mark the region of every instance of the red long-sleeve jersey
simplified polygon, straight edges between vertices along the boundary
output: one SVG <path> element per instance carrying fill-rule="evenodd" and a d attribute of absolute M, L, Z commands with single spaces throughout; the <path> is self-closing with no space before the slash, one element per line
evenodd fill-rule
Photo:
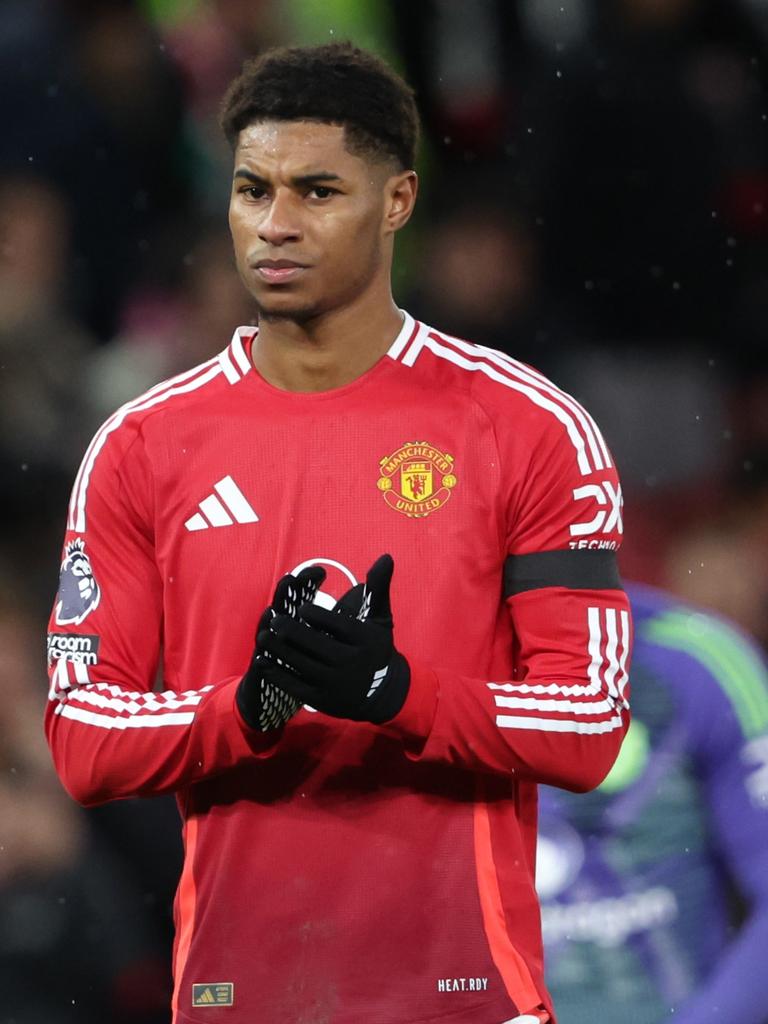
<path fill-rule="evenodd" d="M 184 819 L 185 863 L 176 899 L 174 1023 L 427 1024 L 497 1024 L 551 1005 L 543 982 L 539 914 L 533 883 L 537 781 L 582 791 L 598 784 L 612 765 L 627 725 L 630 612 L 613 563 L 622 530 L 620 486 L 610 455 L 590 415 L 536 371 L 501 354 L 439 333 L 405 315 L 403 328 L 386 356 L 358 380 L 326 393 L 293 393 L 273 388 L 252 367 L 253 328 L 240 329 L 221 355 L 130 402 L 105 421 L 86 453 L 72 491 L 60 582 L 48 642 L 51 682 L 45 727 L 58 771 L 71 796 L 85 804 L 174 791 Z M 396 645 L 411 662 L 412 681 L 405 707 L 384 727 L 339 720 L 303 707 L 283 729 L 266 735 L 250 730 L 237 714 L 234 690 L 252 655 L 255 626 L 281 575 L 316 561 L 329 571 L 321 601 L 339 597 L 384 550 L 395 557 L 392 597 Z M 153 689 L 161 666 L 163 691 Z"/>

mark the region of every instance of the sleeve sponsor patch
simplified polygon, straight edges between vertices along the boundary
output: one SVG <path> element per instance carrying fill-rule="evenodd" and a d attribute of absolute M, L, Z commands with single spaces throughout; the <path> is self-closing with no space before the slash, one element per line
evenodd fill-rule
<path fill-rule="evenodd" d="M 79 538 L 68 543 L 65 549 L 65 556 L 61 566 L 59 587 L 55 611 L 55 620 L 58 625 L 79 624 L 100 604 L 101 591 L 95 579 L 89 558 L 85 550 L 85 542 Z"/>
<path fill-rule="evenodd" d="M 49 633 L 47 637 L 47 654 L 49 666 L 62 659 L 70 662 L 88 665 L 98 665 L 98 657 L 100 637 L 96 635 L 82 634 Z"/>

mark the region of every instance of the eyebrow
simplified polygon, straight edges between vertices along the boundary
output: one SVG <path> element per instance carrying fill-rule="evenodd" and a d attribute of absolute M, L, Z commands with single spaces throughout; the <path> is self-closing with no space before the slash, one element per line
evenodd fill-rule
<path fill-rule="evenodd" d="M 298 187 L 305 186 L 320 182 L 342 181 L 339 175 L 329 171 L 318 171 L 303 175 L 295 176 L 290 179 L 291 185 Z M 244 168 L 238 168 L 235 172 L 234 179 L 242 178 L 256 185 L 264 187 L 270 184 L 268 180 Z"/>

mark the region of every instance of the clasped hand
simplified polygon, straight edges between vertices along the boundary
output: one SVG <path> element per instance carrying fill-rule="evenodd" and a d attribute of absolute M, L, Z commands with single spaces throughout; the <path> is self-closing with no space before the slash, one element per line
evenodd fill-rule
<path fill-rule="evenodd" d="M 311 566 L 295 576 L 287 575 L 279 581 L 271 607 L 266 609 L 259 622 L 253 659 L 238 689 L 238 708 L 248 724 L 263 731 L 283 725 L 303 703 L 334 717 L 381 724 L 393 718 L 404 704 L 411 681 L 408 661 L 394 646 L 390 588 L 394 565 L 392 557 L 385 554 L 378 558 L 369 571 L 364 584 L 357 584 L 344 594 L 331 611 L 312 603 L 326 573 L 320 566 Z M 282 714 L 265 716 L 264 707 L 282 708 Z"/>

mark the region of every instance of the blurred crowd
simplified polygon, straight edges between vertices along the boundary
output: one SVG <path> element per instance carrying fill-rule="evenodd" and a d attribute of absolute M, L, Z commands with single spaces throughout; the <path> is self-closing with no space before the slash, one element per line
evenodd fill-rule
<path fill-rule="evenodd" d="M 0 1020 L 28 1024 L 129 1020 L 151 1024 L 167 1020 L 170 904 L 180 851 L 167 801 L 81 812 L 59 790 L 41 736 L 44 621 L 54 593 L 68 490 L 87 440 L 108 413 L 152 384 L 216 354 L 239 324 L 256 322 L 254 310 L 234 271 L 225 218 L 231 157 L 216 125 L 220 95 L 245 58 L 273 44 L 350 38 L 389 57 L 414 85 L 424 120 L 421 210 L 399 245 L 395 298 L 416 317 L 534 364 L 585 403 L 600 424 L 621 468 L 626 504 L 622 572 L 723 613 L 768 644 L 768 147 L 768 1 L 758 0 L 311 0 L 5 0 L 0 7 L 0 86 L 6 121 L 0 140 L 0 508 L 8 523 L 0 538 L 0 678 L 5 691 L 0 721 L 0 976 L 7 979 Z M 42 971 L 56 981 L 38 988 L 30 981 Z"/>

